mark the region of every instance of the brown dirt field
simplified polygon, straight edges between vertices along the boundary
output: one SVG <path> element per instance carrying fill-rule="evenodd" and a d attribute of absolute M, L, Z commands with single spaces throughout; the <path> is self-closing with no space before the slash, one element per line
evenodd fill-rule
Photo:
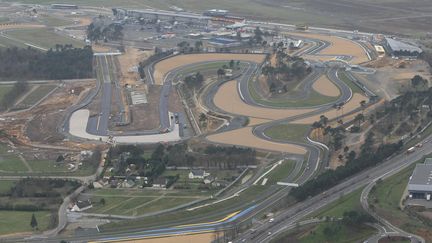
<path fill-rule="evenodd" d="M 159 85 L 163 85 L 163 79 L 166 74 L 172 70 L 179 67 L 190 64 L 208 61 L 235 60 L 246 61 L 251 61 L 259 63 L 263 61 L 265 56 L 264 55 L 250 54 L 218 54 L 197 54 L 179 55 L 162 61 L 156 64 L 154 70 L 154 74 L 155 84 Z"/>
<path fill-rule="evenodd" d="M 47 27 L 45 25 L 29 24 L 0 24 L 0 30 L 17 29 L 26 29 L 39 28 L 43 28 Z"/>
<path fill-rule="evenodd" d="M 92 50 L 97 53 L 100 53 L 107 52 L 111 51 L 111 48 L 106 46 L 104 46 L 100 44 L 93 44 L 92 46 Z"/>
<path fill-rule="evenodd" d="M 82 26 L 87 26 L 91 24 L 92 22 L 92 18 L 88 17 L 82 17 L 84 18 L 80 18 L 79 21 L 80 22 L 79 25 Z"/>
<path fill-rule="evenodd" d="M 256 137 L 252 134 L 252 127 L 246 127 L 235 130 L 226 132 L 208 136 L 207 139 L 212 142 L 234 145 L 256 148 L 257 149 L 261 149 L 280 152 L 285 152 L 297 154 L 306 154 L 307 151 L 302 147 L 296 145 L 277 143 L 268 141 L 260 139 Z"/>
<path fill-rule="evenodd" d="M 347 39 L 334 36 L 316 34 L 306 33 L 289 33 L 292 35 L 296 36 L 309 37 L 324 40 L 332 43 L 332 45 L 325 49 L 320 52 L 320 54 L 333 55 L 340 55 L 344 54 L 353 56 L 351 63 L 357 64 L 369 61 L 369 60 L 365 52 L 361 46 Z"/>
<path fill-rule="evenodd" d="M 150 86 L 147 96 L 148 103 L 145 104 L 133 105 L 129 108 L 132 115 L 132 120 L 130 124 L 126 126 L 119 127 L 113 126 L 111 129 L 115 131 L 129 131 L 146 130 L 150 130 L 159 128 L 160 117 L 159 116 L 159 102 L 161 90 L 162 86 Z"/>
<path fill-rule="evenodd" d="M 393 77 L 394 79 L 399 80 L 411 80 L 415 75 L 419 75 L 425 78 L 428 78 L 428 75 L 421 74 L 417 72 L 409 71 L 405 71 L 407 72 L 396 72 Z"/>
<path fill-rule="evenodd" d="M 230 113 L 242 115 L 256 118 L 267 119 L 280 119 L 289 117 L 312 111 L 314 109 L 280 109 L 262 108 L 254 106 L 250 106 L 242 101 L 237 91 L 237 81 L 230 81 L 223 84 L 219 89 L 214 98 L 214 102 L 216 106 L 225 111 Z"/>
<path fill-rule="evenodd" d="M 261 124 L 272 121 L 267 119 L 253 118 L 249 118 L 249 122 L 248 126 L 253 126 Z"/>
<path fill-rule="evenodd" d="M 326 96 L 336 97 L 340 95 L 340 91 L 338 87 L 332 82 L 328 79 L 326 75 L 322 75 L 313 85 L 312 88 L 319 93 Z"/>
<path fill-rule="evenodd" d="M 135 243 L 170 243 L 174 242 L 179 243 L 209 243 L 213 241 L 214 239 L 214 233 L 203 233 L 205 234 L 184 235 L 179 235 L 167 237 L 147 239 L 135 240 L 116 241 L 114 242 Z"/>
<path fill-rule="evenodd" d="M 349 102 L 347 102 L 344 106 L 344 113 L 348 113 L 353 110 L 360 107 L 360 102 L 363 100 L 368 100 L 368 98 L 360 94 L 356 93 L 355 93 Z M 311 124 L 314 122 L 319 120 L 321 115 L 324 115 L 330 119 L 335 118 L 336 116 L 336 110 L 332 109 L 333 110 L 328 111 L 323 114 L 321 114 L 313 116 L 299 120 L 294 121 L 293 123 L 296 124 Z M 338 111 L 338 115 L 340 115 L 341 111 Z"/>
<path fill-rule="evenodd" d="M 302 56 L 302 57 L 307 60 L 312 60 L 324 62 L 328 61 L 335 60 L 335 56 L 321 56 L 309 55 L 306 55 Z"/>
<path fill-rule="evenodd" d="M 118 56 L 122 77 L 121 81 L 121 85 L 129 84 L 134 85 L 135 85 L 137 80 L 139 76 L 137 72 L 130 72 L 131 70 L 134 66 L 138 66 L 138 63 L 149 56 L 150 54 L 149 52 L 141 51 L 135 48 L 127 48 L 125 53 L 122 55 Z"/>

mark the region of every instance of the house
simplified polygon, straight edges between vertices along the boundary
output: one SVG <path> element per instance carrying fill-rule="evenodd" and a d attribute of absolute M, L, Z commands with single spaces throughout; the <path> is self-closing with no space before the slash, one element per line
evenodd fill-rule
<path fill-rule="evenodd" d="M 93 182 L 93 186 L 96 190 L 97 189 L 103 188 L 103 185 L 99 182 L 95 181 L 97 182 Z"/>
<path fill-rule="evenodd" d="M 204 179 L 205 177 L 210 175 L 210 173 L 207 173 L 203 170 L 192 170 L 191 172 L 190 170 L 189 176 L 188 174 L 189 179 Z"/>
<path fill-rule="evenodd" d="M 90 200 L 88 199 L 89 200 L 81 201 L 82 200 L 77 201 L 71 209 L 72 212 L 81 212 L 86 210 L 92 208 L 92 205 Z"/>
<path fill-rule="evenodd" d="M 216 178 L 213 176 L 208 176 L 204 179 L 203 183 L 204 181 L 204 184 L 210 184 L 214 181 L 215 181 Z"/>
<path fill-rule="evenodd" d="M 121 185 L 122 188 L 131 188 L 135 186 L 135 182 L 134 181 L 129 179 L 130 180 L 124 180 Z"/>
<path fill-rule="evenodd" d="M 156 178 L 153 182 L 153 183 L 152 187 L 155 188 L 166 188 L 167 180 L 165 177 L 160 177 Z"/>

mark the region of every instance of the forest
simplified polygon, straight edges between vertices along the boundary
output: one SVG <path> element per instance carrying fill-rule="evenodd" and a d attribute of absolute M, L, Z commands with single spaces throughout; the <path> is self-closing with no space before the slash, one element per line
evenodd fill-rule
<path fill-rule="evenodd" d="M 92 65 L 93 59 L 93 52 L 91 47 L 87 46 L 83 48 L 75 48 L 71 45 L 56 45 L 56 47 L 45 52 L 40 51 L 30 47 L 26 49 L 13 47 L 15 48 L 0 49 L 0 80 L 50 80 L 73 79 L 93 78 L 93 69 Z"/>

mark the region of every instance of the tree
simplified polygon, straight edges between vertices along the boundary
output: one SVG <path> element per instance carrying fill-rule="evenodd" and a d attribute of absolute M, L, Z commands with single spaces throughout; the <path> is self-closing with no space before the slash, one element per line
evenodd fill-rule
<path fill-rule="evenodd" d="M 327 124 L 329 120 L 325 115 L 321 115 L 320 118 L 320 122 L 324 127 L 328 125 Z"/>
<path fill-rule="evenodd" d="M 360 113 L 361 114 L 356 115 L 354 119 L 355 122 L 358 122 L 358 127 L 362 126 L 361 125 L 361 121 L 362 123 L 365 119 L 364 115 Z"/>
<path fill-rule="evenodd" d="M 366 102 L 367 101 L 363 100 L 361 101 L 360 102 L 360 106 L 362 110 L 362 114 L 363 114 L 366 107 Z"/>
<path fill-rule="evenodd" d="M 344 151 L 346 154 L 349 150 L 349 147 L 347 146 L 344 147 Z"/>
<path fill-rule="evenodd" d="M 205 114 L 203 113 L 201 113 L 199 117 L 199 121 L 202 122 L 208 121 L 207 120 L 207 118 Z"/>
<path fill-rule="evenodd" d="M 259 27 L 256 27 L 255 31 L 254 29 L 254 38 L 256 42 L 257 43 L 261 43 L 263 39 L 262 37 L 263 33 Z"/>
<path fill-rule="evenodd" d="M 101 198 L 100 200 L 100 204 L 103 205 L 107 204 L 106 203 L 105 198 Z"/>
<path fill-rule="evenodd" d="M 423 86 L 427 85 L 427 80 L 423 78 L 423 77 L 419 75 L 415 75 L 411 80 L 411 84 L 417 91 L 417 87 L 421 85 Z"/>
<path fill-rule="evenodd" d="M 229 64 L 229 68 L 231 69 L 235 69 L 234 68 L 235 63 L 234 60 L 230 60 Z"/>
<path fill-rule="evenodd" d="M 202 41 L 196 41 L 195 44 L 195 48 L 197 52 L 201 51 L 201 49 L 203 45 Z"/>
<path fill-rule="evenodd" d="M 217 70 L 217 75 L 219 78 L 225 75 L 225 73 L 224 69 L 220 68 Z"/>
<path fill-rule="evenodd" d="M 189 44 L 187 41 L 183 41 L 177 44 L 178 48 L 179 46 L 180 52 L 184 53 L 188 50 L 190 45 Z"/>
<path fill-rule="evenodd" d="M 64 161 L 64 159 L 63 155 L 59 155 L 56 160 L 56 162 L 60 162 Z"/>
<path fill-rule="evenodd" d="M 31 219 L 30 226 L 31 226 L 33 230 L 37 229 L 38 223 L 36 219 L 35 215 L 33 212 Z"/>

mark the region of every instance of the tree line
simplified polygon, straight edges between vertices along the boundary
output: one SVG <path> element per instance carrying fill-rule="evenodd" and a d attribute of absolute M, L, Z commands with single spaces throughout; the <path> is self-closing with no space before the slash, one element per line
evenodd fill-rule
<path fill-rule="evenodd" d="M 145 150 L 143 146 L 128 145 L 111 147 L 107 155 L 106 165 L 114 168 L 114 175 L 122 176 L 127 174 L 126 169 L 133 163 L 136 168 L 136 175 L 151 178 L 156 178 L 163 173 L 167 166 L 174 167 L 216 167 L 222 169 L 236 169 L 237 166 L 252 165 L 256 164 L 256 154 L 255 150 L 247 148 L 229 147 L 222 147 L 210 145 L 205 147 L 201 152 L 191 152 L 187 143 L 179 143 L 181 144 L 169 145 L 167 146 L 160 144 L 155 148 L 149 158 L 144 157 Z"/>
<path fill-rule="evenodd" d="M 101 41 L 107 42 L 111 40 L 121 40 L 123 37 L 123 27 L 121 24 L 113 23 L 106 25 L 102 23 L 91 23 L 87 28 L 87 38 L 91 41 L 97 42 L 103 40 Z"/>
<path fill-rule="evenodd" d="M 13 87 L 10 91 L 6 93 L 0 101 L 0 111 L 9 109 L 10 108 L 14 105 L 15 101 L 28 90 L 28 83 L 25 81 L 19 81 L 15 83 Z"/>
<path fill-rule="evenodd" d="M 145 66 L 151 64 L 151 63 L 168 56 L 172 55 L 174 51 L 172 50 L 164 51 L 161 49 L 157 47 L 156 46 L 154 54 L 146 59 L 138 63 L 138 72 L 140 76 L 141 79 L 143 79 L 146 77 L 145 74 Z"/>
<path fill-rule="evenodd" d="M 26 49 L 13 47 L 15 48 L 0 49 L 0 80 L 16 80 L 67 79 L 76 79 L 89 78 L 93 77 L 93 69 L 92 65 L 93 59 L 93 52 L 91 47 L 87 46 L 83 48 L 75 48 L 71 45 L 56 45 L 56 47 L 45 52 L 41 52 L 35 49 L 30 47 Z"/>

